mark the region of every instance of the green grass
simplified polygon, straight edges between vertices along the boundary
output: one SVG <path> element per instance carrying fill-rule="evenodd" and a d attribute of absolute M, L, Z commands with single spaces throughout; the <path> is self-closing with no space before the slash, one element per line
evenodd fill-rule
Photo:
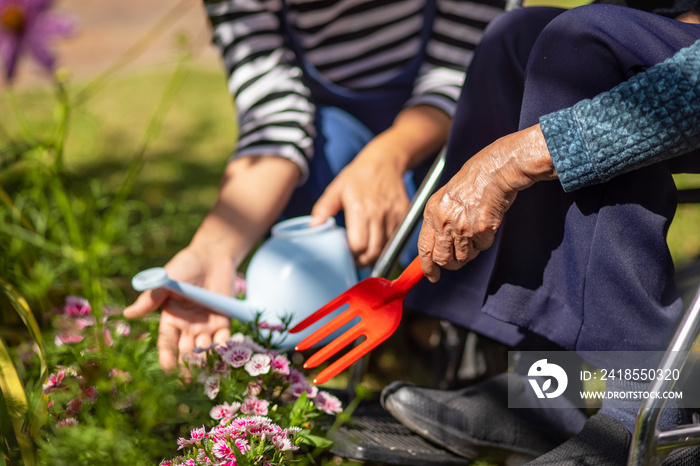
<path fill-rule="evenodd" d="M 222 73 L 217 69 L 202 69 L 188 68 L 183 82 L 168 111 L 159 134 L 148 146 L 145 152 L 146 163 L 137 180 L 133 197 L 144 200 L 156 208 L 166 199 L 176 200 L 203 215 L 215 199 L 221 174 L 234 146 L 236 138 L 235 115 Z M 123 181 L 127 168 L 142 145 L 145 133 L 173 70 L 125 76 L 111 81 L 82 105 L 74 107 L 66 148 L 65 164 L 70 171 L 86 179 L 99 179 L 106 183 L 118 185 Z M 53 113 L 53 98 L 50 89 L 40 88 L 19 93 L 16 99 L 26 118 L 35 127 L 45 127 L 48 133 Z M 11 115 L 10 97 L 0 96 L 0 115 Z M 3 119 L 2 123 L 10 134 L 16 134 L 19 129 L 13 118 Z M 75 92 L 82 88 L 77 85 L 68 86 Z M 0 132 L 0 146 L 4 145 L 3 136 Z"/>

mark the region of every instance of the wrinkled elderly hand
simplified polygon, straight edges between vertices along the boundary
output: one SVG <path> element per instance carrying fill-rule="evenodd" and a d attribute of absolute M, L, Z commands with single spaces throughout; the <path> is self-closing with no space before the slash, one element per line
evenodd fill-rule
<path fill-rule="evenodd" d="M 490 246 L 506 212 L 512 204 L 518 192 L 541 180 L 556 179 L 556 174 L 541 129 L 537 125 L 499 139 L 469 159 L 452 179 L 429 199 L 424 214 L 424 219 L 418 243 L 419 254 L 424 272 L 431 282 L 436 282 L 440 275 L 440 266 L 451 271 L 460 268 Z"/>

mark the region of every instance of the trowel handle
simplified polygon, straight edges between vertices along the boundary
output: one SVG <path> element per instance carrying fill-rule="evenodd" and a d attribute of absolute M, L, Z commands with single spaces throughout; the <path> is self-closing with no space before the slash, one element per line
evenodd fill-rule
<path fill-rule="evenodd" d="M 250 310 L 249 304 L 244 301 L 228 296 L 222 295 L 188 283 L 170 279 L 167 275 L 165 269 L 159 267 L 145 270 L 132 277 L 132 284 L 133 288 L 138 291 L 144 291 L 157 288 L 164 288 L 187 299 L 197 303 L 215 312 L 227 317 L 243 321 L 252 321 L 254 317 L 254 313 Z"/>

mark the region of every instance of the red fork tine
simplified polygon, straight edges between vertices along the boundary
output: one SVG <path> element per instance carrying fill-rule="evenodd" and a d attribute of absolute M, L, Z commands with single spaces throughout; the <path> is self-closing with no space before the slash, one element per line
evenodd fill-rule
<path fill-rule="evenodd" d="M 340 314 L 301 341 L 295 348 L 298 351 L 303 351 L 310 348 L 330 335 L 334 332 L 339 329 L 358 316 L 358 310 L 351 305 L 350 308 Z M 331 345 L 329 344 L 326 348 Z"/>
<path fill-rule="evenodd" d="M 368 338 L 322 371 L 314 378 L 313 383 L 316 384 L 323 384 L 337 375 L 368 353 L 384 340 L 377 340 L 373 341 Z"/>
<path fill-rule="evenodd" d="M 362 320 L 310 357 L 304 367 L 314 367 L 337 353 L 361 335 L 365 335 L 367 339 L 343 356 L 319 374 L 313 383 L 323 383 L 336 375 L 366 354 L 390 336 L 398 327 L 402 312 L 402 302 L 407 293 L 423 276 L 420 260 L 417 256 L 397 279 L 390 282 L 380 278 L 370 278 L 364 280 L 334 299 L 289 331 L 294 333 L 304 329 L 348 301 L 350 307 L 300 342 L 295 349 L 300 350 L 308 349 L 334 332 L 358 316 Z"/>
<path fill-rule="evenodd" d="M 291 333 L 296 333 L 304 330 L 333 311 L 347 302 L 348 298 L 347 291 L 346 291 L 330 301 L 312 314 L 297 324 L 288 331 Z"/>
<path fill-rule="evenodd" d="M 361 336 L 365 334 L 365 330 L 363 323 L 359 322 L 329 343 L 307 359 L 303 366 L 305 368 L 313 368 L 324 362 L 329 358 L 342 350 Z"/>

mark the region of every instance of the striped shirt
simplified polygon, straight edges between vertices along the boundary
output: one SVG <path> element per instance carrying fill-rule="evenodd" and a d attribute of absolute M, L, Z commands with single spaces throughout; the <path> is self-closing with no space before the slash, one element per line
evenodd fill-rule
<path fill-rule="evenodd" d="M 227 73 L 229 91 L 234 96 L 239 128 L 239 140 L 234 157 L 272 153 L 295 161 L 306 176 L 313 148 L 315 107 L 309 90 L 301 81 L 302 70 L 294 63 L 294 54 L 285 44 L 279 19 L 283 0 L 204 0 L 213 30 L 213 41 L 219 47 Z M 288 19 L 309 62 L 328 80 L 340 86 L 355 90 L 374 89 L 398 75 L 420 50 L 425 0 L 287 0 L 289 7 Z M 504 0 L 437 0 L 437 8 L 424 60 L 415 83 L 412 96 L 406 105 L 430 104 L 452 114 L 464 80 L 465 70 L 488 22 L 504 10 Z"/>

